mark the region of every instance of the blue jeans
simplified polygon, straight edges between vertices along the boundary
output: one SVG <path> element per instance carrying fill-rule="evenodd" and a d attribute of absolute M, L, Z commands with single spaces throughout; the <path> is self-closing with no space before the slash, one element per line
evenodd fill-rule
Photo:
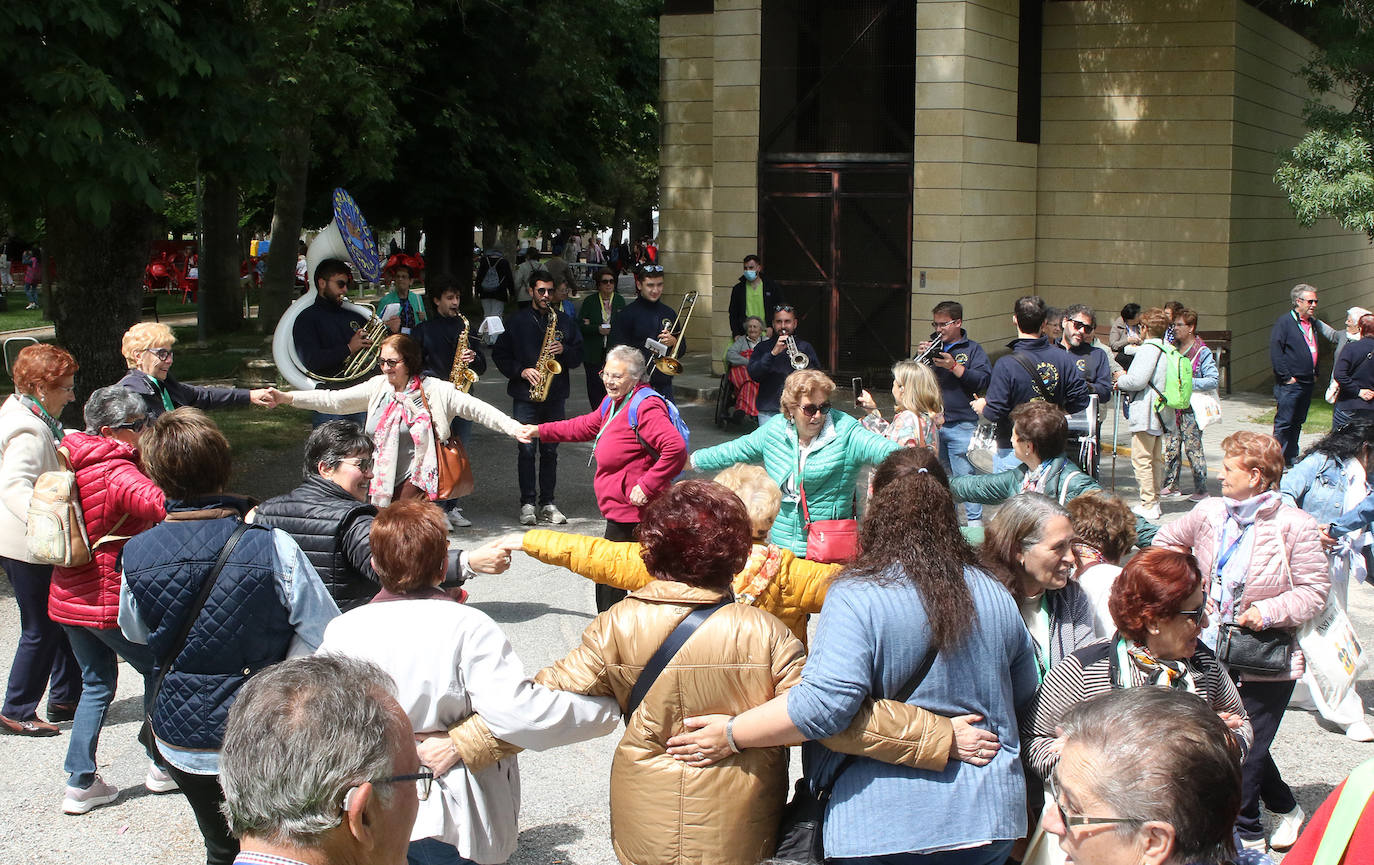
<path fill-rule="evenodd" d="M 968 421 L 954 424 L 947 424 L 939 431 L 939 456 L 941 463 L 945 465 L 951 477 L 959 477 L 974 474 L 975 470 L 967 457 L 967 450 L 970 440 L 977 428 L 977 422 Z M 966 518 L 971 522 L 982 518 L 982 504 L 964 503 Z"/>
<path fill-rule="evenodd" d="M 35 283 L 29 283 L 25 282 L 25 291 L 28 303 L 37 305 L 40 299 L 39 292 L 39 285 Z"/>
<path fill-rule="evenodd" d="M 460 855 L 454 846 L 435 838 L 426 838 L 410 842 L 407 851 L 407 862 L 411 865 L 476 865 L 476 863 Z"/>
<path fill-rule="evenodd" d="M 1290 466 L 1294 464 L 1299 452 L 1298 439 L 1307 416 L 1313 391 L 1313 383 L 1300 381 L 1290 384 L 1276 384 L 1272 390 L 1276 403 L 1276 409 L 1273 427 L 1273 435 L 1281 444 L 1286 463 Z"/>
<path fill-rule="evenodd" d="M 83 689 L 73 722 L 64 768 L 69 774 L 68 786 L 86 790 L 94 781 L 96 770 L 96 751 L 101 730 L 117 687 L 118 661 L 121 656 L 144 678 L 144 712 L 149 709 L 148 701 L 153 684 L 152 669 L 155 661 L 149 646 L 129 642 L 118 628 L 106 629 L 63 625 L 81 670 Z M 149 758 L 161 764 L 161 757 L 150 751 Z"/>
<path fill-rule="evenodd" d="M 541 439 L 533 444 L 518 444 L 518 473 L 521 504 L 536 504 L 540 506 L 553 504 L 557 477 L 557 443 L 545 442 Z M 528 424 L 534 424 L 565 419 L 564 401 L 560 399 L 550 399 L 542 404 L 519 399 L 514 399 L 512 415 L 517 422 Z M 536 500 L 536 451 L 538 455 L 537 494 Z"/>
<path fill-rule="evenodd" d="M 1368 420 L 1374 417 L 1374 410 L 1349 412 L 1333 407 L 1333 420 L 1331 429 L 1334 431 L 1356 420 Z"/>
<path fill-rule="evenodd" d="M 1003 471 L 1014 468 L 1020 465 L 1021 461 L 1015 455 L 1011 448 L 1005 448 L 998 447 L 994 461 L 994 473 Z"/>
<path fill-rule="evenodd" d="M 1000 865 L 1005 862 L 1013 846 L 1013 841 L 994 841 L 983 845 L 963 849 L 921 854 L 911 852 L 859 857 L 837 858 L 827 857 L 826 862 L 832 865 Z"/>

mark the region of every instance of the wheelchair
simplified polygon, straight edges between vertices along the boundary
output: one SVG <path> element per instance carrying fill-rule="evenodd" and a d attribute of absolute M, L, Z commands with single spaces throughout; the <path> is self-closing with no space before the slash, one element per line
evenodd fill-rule
<path fill-rule="evenodd" d="M 729 377 L 729 369 L 727 365 L 727 370 L 720 376 L 714 420 L 716 426 L 721 429 L 725 429 L 733 420 L 734 406 L 738 395 L 737 389 Z"/>

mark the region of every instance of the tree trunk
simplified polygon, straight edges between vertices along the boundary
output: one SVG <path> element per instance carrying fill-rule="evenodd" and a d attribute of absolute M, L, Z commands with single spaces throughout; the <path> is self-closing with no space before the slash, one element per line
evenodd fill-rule
<path fill-rule="evenodd" d="M 213 335 L 237 331 L 243 324 L 238 233 L 238 187 L 232 178 L 217 174 L 206 174 L 203 179 L 201 203 L 201 220 L 203 231 L 200 248 L 198 300 L 199 337 L 203 340 Z"/>
<path fill-rule="evenodd" d="M 48 237 L 54 258 L 61 263 L 60 283 L 54 288 L 52 308 L 57 343 L 71 352 L 81 366 L 76 377 L 76 398 L 62 418 L 67 425 L 83 428 L 81 409 L 92 390 L 118 381 L 128 368 L 119 350 L 124 332 L 140 320 L 141 282 L 158 216 L 144 204 L 114 203 L 108 223 L 100 227 L 77 217 L 74 212 L 56 207 L 48 212 Z"/>
<path fill-rule="evenodd" d="M 514 226 L 501 226 L 497 228 L 497 248 L 501 250 L 514 267 L 514 261 L 520 246 L 518 225 Z"/>
<path fill-rule="evenodd" d="M 296 296 L 294 276 L 304 211 L 311 147 L 311 139 L 307 119 L 286 132 L 278 164 L 280 173 L 275 196 L 270 245 L 259 309 L 259 325 L 265 333 L 272 333 L 280 317 Z M 313 283 L 311 274 L 307 274 L 307 291 Z"/>
<path fill-rule="evenodd" d="M 617 199 L 614 206 L 614 213 L 612 223 L 612 233 L 610 245 L 610 249 L 614 249 L 618 248 L 624 239 L 626 215 L 626 207 L 623 199 Z"/>

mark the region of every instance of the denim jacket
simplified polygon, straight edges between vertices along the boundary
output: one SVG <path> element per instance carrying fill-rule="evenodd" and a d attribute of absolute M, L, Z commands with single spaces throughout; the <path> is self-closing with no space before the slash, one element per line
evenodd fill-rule
<path fill-rule="evenodd" d="M 1344 503 L 1347 481 L 1340 461 L 1326 454 L 1314 453 L 1301 460 L 1282 479 L 1280 491 L 1286 501 L 1302 509 L 1323 525 L 1333 522 L 1344 512 Z"/>

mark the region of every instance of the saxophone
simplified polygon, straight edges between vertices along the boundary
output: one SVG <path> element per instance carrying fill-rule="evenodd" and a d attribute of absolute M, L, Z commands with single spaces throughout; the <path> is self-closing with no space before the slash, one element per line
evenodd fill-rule
<path fill-rule="evenodd" d="M 456 345 L 453 363 L 450 374 L 450 382 L 460 391 L 468 393 L 478 378 L 477 374 L 470 369 L 467 362 L 462 359 L 463 353 L 468 349 L 469 325 L 468 320 L 459 312 L 458 317 L 461 323 L 461 328 Z"/>
<path fill-rule="evenodd" d="M 552 345 L 561 339 L 562 335 L 557 329 L 557 311 L 551 307 L 548 316 L 548 322 L 538 358 L 534 367 L 539 375 L 539 383 L 530 387 L 529 401 L 541 404 L 546 400 L 554 377 L 562 372 L 562 366 L 550 350 Z"/>

